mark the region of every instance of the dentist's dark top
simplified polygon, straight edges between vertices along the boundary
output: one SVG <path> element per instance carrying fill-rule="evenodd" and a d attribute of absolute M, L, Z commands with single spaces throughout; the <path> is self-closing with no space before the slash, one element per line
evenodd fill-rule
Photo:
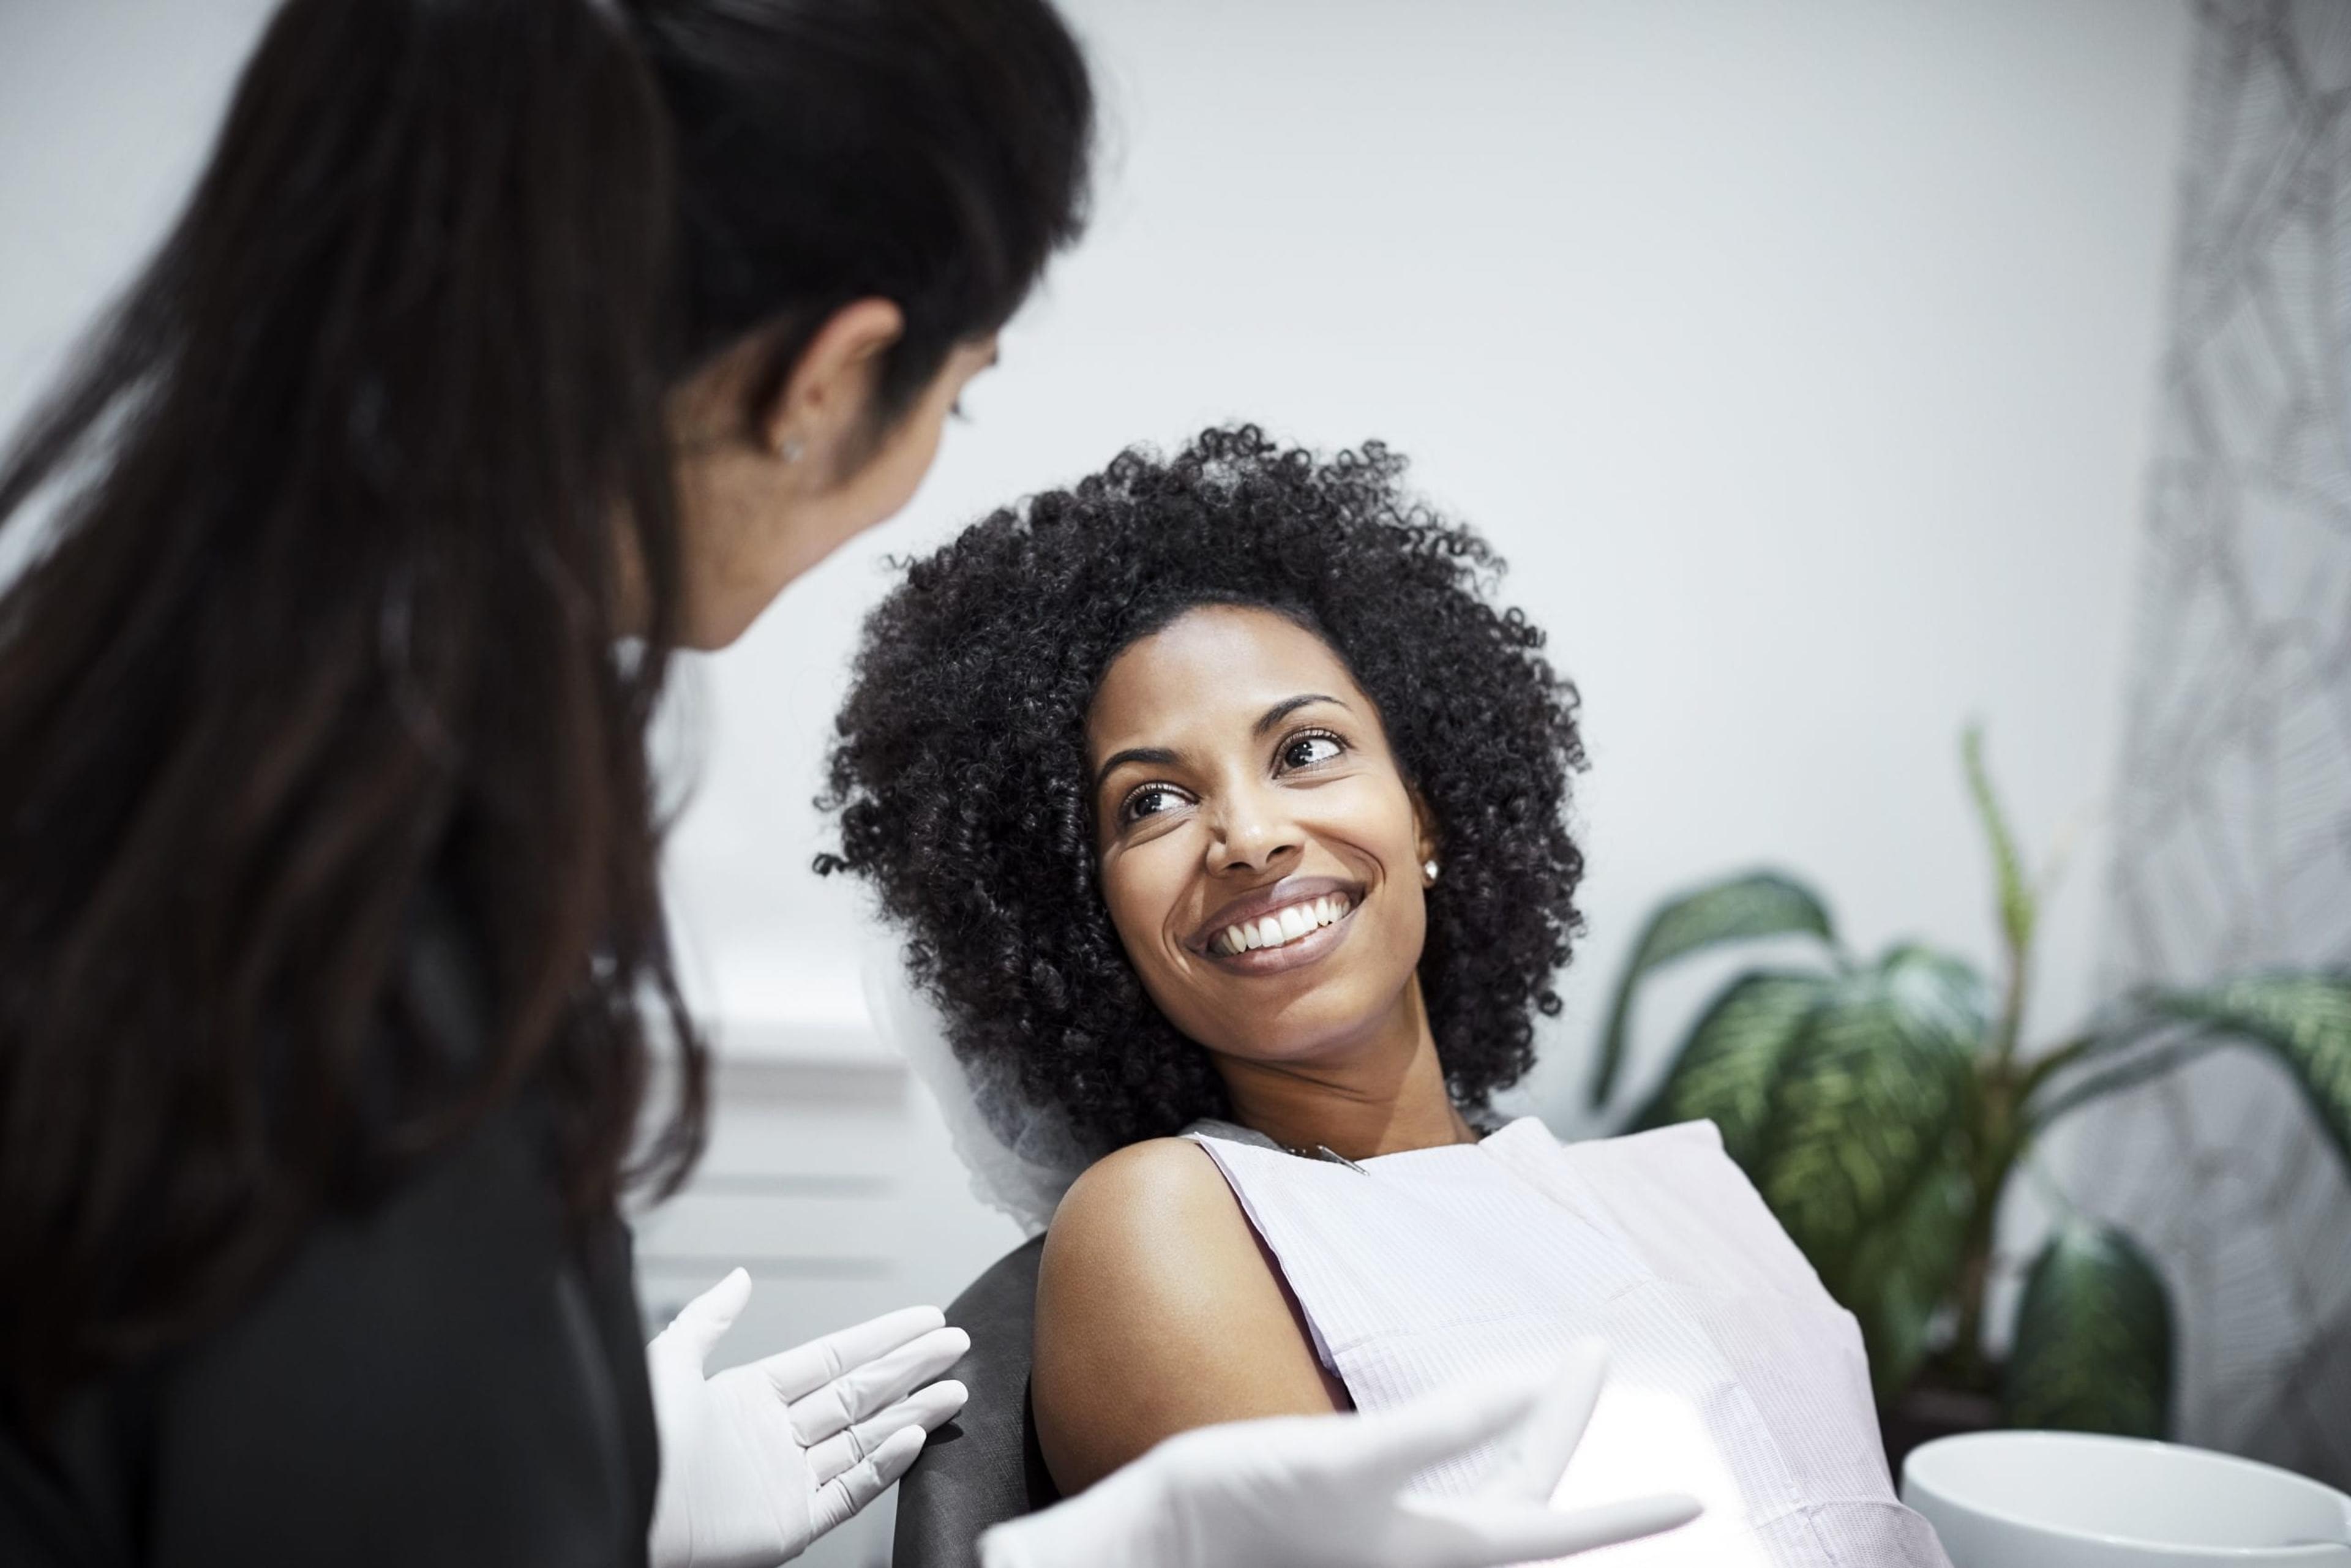
<path fill-rule="evenodd" d="M 582 1228 L 567 1221 L 540 1108 L 528 1092 L 457 1144 L 424 1162 L 378 1203 L 321 1220 L 266 1287 L 213 1333 L 78 1391 L 49 1443 L 0 1424 L 0 1563 L 11 1567 L 297 1563 L 586 1568 L 643 1564 L 656 1473 L 656 1443 L 625 1227 L 612 1215 Z M 406 981 L 455 1035 L 482 1028 L 471 952 L 436 921 L 412 944 Z"/>

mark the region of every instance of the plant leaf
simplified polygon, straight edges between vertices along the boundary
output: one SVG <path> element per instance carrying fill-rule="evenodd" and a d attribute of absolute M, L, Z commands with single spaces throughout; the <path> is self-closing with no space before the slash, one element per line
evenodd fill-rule
<path fill-rule="evenodd" d="M 1855 1245 L 1837 1294 L 1861 1324 L 1875 1382 L 1880 1398 L 1890 1397 L 1907 1385 L 1927 1356 L 1928 1327 L 1951 1292 L 1961 1264 L 1974 1198 L 1974 1183 L 1955 1145 L 1939 1157 L 1922 1162 L 1905 1196 L 1888 1207 L 1881 1222 L 1863 1231 Z"/>
<path fill-rule="evenodd" d="M 2351 971 L 2276 971 L 2246 975 L 2192 991 L 2160 993 L 2148 999 L 2149 1009 L 2162 1016 L 2201 1023 L 2218 1031 L 2234 1034 L 2269 1049 L 2287 1064 L 2346 1164 L 2351 1164 Z"/>
<path fill-rule="evenodd" d="M 1717 995 L 1687 1040 L 1658 1092 L 1634 1124 L 1635 1130 L 1708 1118 L 1718 1125 L 1729 1157 L 1750 1172 L 1761 1159 L 1770 1126 L 1774 1089 L 1787 1052 L 1834 982 L 1827 975 L 1755 971 L 1739 977 Z"/>
<path fill-rule="evenodd" d="M 1962 739 L 1963 759 L 1970 795 L 1985 831 L 1993 857 L 2001 919 L 2011 951 L 2021 954 L 2029 946 L 2036 917 L 2036 901 L 2025 876 L 2015 843 L 1994 790 L 1984 761 L 1981 727 L 1970 725 Z"/>
<path fill-rule="evenodd" d="M 1753 872 L 1727 879 L 1669 900 L 1651 915 L 1618 982 L 1600 1046 L 1588 1103 L 1595 1108 L 1604 1103 L 1614 1090 L 1625 1051 L 1634 997 L 1641 981 L 1652 971 L 1690 954 L 1725 942 L 1790 934 L 1808 934 L 1834 942 L 1830 915 L 1817 896 L 1802 884 L 1779 873 Z"/>
<path fill-rule="evenodd" d="M 2167 1291 L 2152 1263 L 2129 1238 L 2110 1227 L 2078 1219 L 2062 1224 L 2031 1267 L 2018 1314 L 2004 1392 L 2007 1417 L 2012 1426 L 2160 1437 L 2168 1433 L 2171 1368 L 2171 1317 Z"/>
<path fill-rule="evenodd" d="M 2167 1042 L 2149 1046 L 2096 1072 L 2079 1075 L 2061 1091 L 2052 1091 L 2036 1101 L 2027 1100 L 2026 1119 L 2032 1136 L 2037 1138 L 2059 1119 L 2084 1105 L 2178 1070 L 2183 1064 L 2232 1041 L 2226 1036 L 2191 1026 Z"/>
<path fill-rule="evenodd" d="M 1873 968 L 1836 977 L 1785 1056 L 1755 1177 L 1764 1197 L 1831 1291 L 1859 1319 L 1877 1388 L 1888 1393 L 1907 1384 L 1923 1353 L 1927 1323 L 1956 1277 L 1972 1195 L 1967 1172 L 1974 1062 L 1988 1026 L 1986 987 L 1968 966 L 1919 947 L 1891 951 Z"/>

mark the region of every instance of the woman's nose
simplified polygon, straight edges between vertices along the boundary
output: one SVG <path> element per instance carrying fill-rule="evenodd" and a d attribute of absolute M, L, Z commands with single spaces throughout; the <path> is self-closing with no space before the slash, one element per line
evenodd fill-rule
<path fill-rule="evenodd" d="M 1258 871 L 1267 869 L 1302 849 L 1302 834 L 1292 818 L 1280 808 L 1278 798 L 1253 789 L 1227 797 L 1218 812 L 1207 858 L 1210 872 Z"/>

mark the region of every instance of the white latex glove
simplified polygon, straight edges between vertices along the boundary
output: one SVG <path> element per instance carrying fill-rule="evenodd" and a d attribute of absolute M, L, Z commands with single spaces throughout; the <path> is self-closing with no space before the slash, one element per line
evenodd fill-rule
<path fill-rule="evenodd" d="M 684 1307 L 646 1349 L 660 1448 L 660 1478 L 648 1545 L 653 1568 L 769 1568 L 800 1554 L 813 1541 L 856 1513 L 904 1474 L 934 1428 L 957 1413 L 968 1396 L 961 1383 L 931 1381 L 967 1353 L 970 1340 L 932 1307 L 906 1308 L 705 1380 L 704 1362 L 750 1298 L 750 1278 L 739 1268 Z"/>
<path fill-rule="evenodd" d="M 1548 1503 L 1589 1419 L 1605 1370 L 1605 1347 L 1590 1341 L 1573 1349 L 1549 1386 L 1499 1385 L 1442 1392 L 1380 1414 L 1271 1418 L 1203 1427 L 1175 1437 L 1076 1498 L 989 1531 L 980 1541 L 984 1568 L 1081 1568 L 1113 1563 L 1131 1568 L 1478 1568 L 1563 1556 L 1677 1527 L 1700 1513 L 1697 1499 L 1669 1493 L 1563 1513 Z M 1421 1469 L 1509 1431 L 1512 1439 L 1478 1493 L 1452 1498 L 1414 1496 L 1400 1490 Z"/>

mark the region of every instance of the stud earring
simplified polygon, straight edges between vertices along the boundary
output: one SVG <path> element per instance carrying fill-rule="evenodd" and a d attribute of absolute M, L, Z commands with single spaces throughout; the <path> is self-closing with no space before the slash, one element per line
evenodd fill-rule
<path fill-rule="evenodd" d="M 797 463 L 803 454 L 804 448 L 800 439 L 787 436 L 779 439 L 775 446 L 775 454 L 779 460 L 788 465 Z"/>
<path fill-rule="evenodd" d="M 1438 878 L 1440 868 L 1438 862 L 1433 858 L 1424 862 L 1422 867 L 1424 874 L 1425 885 L 1433 885 Z"/>

